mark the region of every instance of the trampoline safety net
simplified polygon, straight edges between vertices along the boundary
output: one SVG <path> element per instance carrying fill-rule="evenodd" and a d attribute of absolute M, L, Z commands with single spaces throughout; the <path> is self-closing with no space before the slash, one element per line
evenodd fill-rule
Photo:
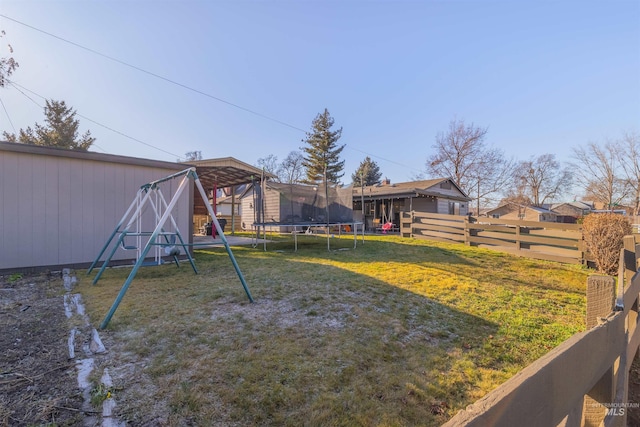
<path fill-rule="evenodd" d="M 264 224 L 272 224 L 276 223 L 289 225 L 304 224 L 348 223 L 353 222 L 352 188 L 327 187 L 323 184 L 315 185 L 267 183 L 264 191 L 257 187 L 257 203 L 256 222 Z M 327 216 L 327 205 L 328 207 L 328 219 Z"/>

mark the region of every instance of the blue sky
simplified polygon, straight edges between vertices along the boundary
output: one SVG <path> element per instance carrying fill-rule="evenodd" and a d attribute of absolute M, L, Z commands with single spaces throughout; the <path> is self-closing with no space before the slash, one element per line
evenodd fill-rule
<path fill-rule="evenodd" d="M 572 146 L 618 138 L 625 132 L 640 131 L 640 1 L 232 1 L 70 1 L 0 0 L 0 27 L 6 31 L 0 51 L 6 57 L 6 42 L 11 44 L 20 67 L 11 79 L 26 89 L 4 88 L 0 93 L 6 112 L 0 109 L 0 131 L 12 131 L 43 122 L 43 98 L 65 101 L 83 116 L 117 132 L 80 117 L 82 131 L 89 129 L 97 139 L 93 151 L 170 161 L 198 149 L 206 159 L 231 156 L 251 164 L 273 153 L 281 160 L 291 151 L 299 149 L 314 117 L 326 107 L 343 131 L 345 183 L 368 154 L 392 182 L 408 181 L 423 170 L 438 131 L 445 131 L 454 117 L 489 129 L 486 144 L 503 150 L 506 156 L 521 160 L 550 152 L 563 161 L 570 160 Z M 104 57 L 107 56 L 172 81 L 164 80 Z M 89 48 L 101 55 L 83 49 L 68 42 Z"/>

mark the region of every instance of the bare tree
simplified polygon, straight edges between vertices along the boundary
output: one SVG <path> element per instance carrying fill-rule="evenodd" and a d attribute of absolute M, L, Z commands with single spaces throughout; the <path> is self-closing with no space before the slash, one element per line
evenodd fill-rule
<path fill-rule="evenodd" d="M 505 189 L 509 187 L 513 180 L 513 175 L 516 165 L 514 160 L 505 158 L 502 151 L 495 149 L 487 149 L 479 161 L 480 163 L 471 172 L 472 179 L 470 191 L 466 193 L 476 200 L 477 215 L 479 215 L 481 210 L 481 206 L 487 206 L 495 204 L 502 195 L 504 195 Z"/>
<path fill-rule="evenodd" d="M 185 153 L 185 161 L 198 161 L 203 159 L 201 151 L 191 151 Z"/>
<path fill-rule="evenodd" d="M 277 156 L 271 154 L 266 157 L 257 159 L 257 166 L 265 171 L 265 172 L 276 176 L 275 180 L 279 183 L 279 178 L 277 178 L 279 165 Z"/>
<path fill-rule="evenodd" d="M 437 134 L 434 146 L 435 152 L 427 160 L 427 174 L 434 177 L 450 177 L 466 194 L 475 199 L 479 212 L 481 203 L 487 203 L 493 200 L 493 196 L 502 191 L 504 187 L 511 179 L 514 162 L 506 160 L 501 151 L 487 147 L 484 142 L 488 129 L 475 126 L 473 123 L 468 125 L 462 120 L 455 119 L 450 122 L 448 132 Z"/>
<path fill-rule="evenodd" d="M 544 154 L 525 161 L 521 161 L 517 166 L 514 173 L 514 185 L 517 190 L 515 194 L 529 198 L 534 206 L 543 206 L 545 203 L 550 202 L 564 194 L 570 188 L 572 177 L 570 171 L 566 168 L 562 168 L 560 163 L 555 159 L 555 155 L 551 154 Z"/>
<path fill-rule="evenodd" d="M 620 157 L 618 144 L 608 140 L 604 145 L 599 145 L 593 142 L 588 143 L 585 147 L 573 147 L 573 157 L 575 161 L 572 165 L 572 169 L 577 181 L 578 185 L 584 189 L 586 197 L 593 198 L 594 202 L 599 202 L 610 208 L 621 202 L 628 194 L 628 186 L 626 181 L 618 176 L 619 165 L 618 161 Z"/>
<path fill-rule="evenodd" d="M 287 183 L 298 183 L 302 181 L 305 176 L 305 170 L 303 165 L 304 159 L 303 155 L 298 151 L 291 151 L 278 167 L 277 170 L 277 175 L 279 176 L 280 182 Z"/>
<path fill-rule="evenodd" d="M 448 133 L 439 132 L 434 145 L 435 153 L 427 159 L 427 172 L 435 176 L 452 178 L 456 184 L 467 193 L 472 186 L 473 176 L 472 172 L 481 162 L 482 154 L 485 150 L 484 142 L 488 129 L 477 127 L 473 124 L 465 125 L 464 120 L 455 119 L 450 122 Z"/>
<path fill-rule="evenodd" d="M 0 87 L 5 87 L 8 81 L 8 79 L 19 65 L 12 56 L 7 57 L 0 57 Z M 13 50 L 12 46 L 8 43 L 8 49 L 11 56 L 13 54 Z M 5 30 L 0 30 L 0 38 L 6 35 Z"/>
<path fill-rule="evenodd" d="M 632 199 L 631 201 L 634 208 L 634 215 L 640 215 L 640 135 L 636 133 L 628 133 L 623 136 L 622 140 L 617 146 L 617 154 L 619 163 L 622 169 L 629 193 Z"/>

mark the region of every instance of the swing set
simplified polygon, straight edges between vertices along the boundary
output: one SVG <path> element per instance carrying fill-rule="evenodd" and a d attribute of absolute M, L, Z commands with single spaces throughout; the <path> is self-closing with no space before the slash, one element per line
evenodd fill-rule
<path fill-rule="evenodd" d="M 105 329 L 141 266 L 146 265 L 159 265 L 164 262 L 163 255 L 171 257 L 178 267 L 180 266 L 178 257 L 181 253 L 180 248 L 184 249 L 188 260 L 195 274 L 199 274 L 188 248 L 197 245 L 190 243 L 185 243 L 173 214 L 180 197 L 191 182 L 194 182 L 207 209 L 220 239 L 225 247 L 246 294 L 250 302 L 254 302 L 247 285 L 216 216 L 207 198 L 206 193 L 195 171 L 193 167 L 158 180 L 142 185 L 138 191 L 133 201 L 113 231 L 97 257 L 88 269 L 87 274 L 90 274 L 109 247 L 112 246 L 99 271 L 92 282 L 95 286 L 119 248 L 127 251 L 136 250 L 136 262 L 109 311 L 100 325 L 100 329 Z M 183 178 L 168 204 L 162 190 L 162 184 L 181 177 Z M 143 221 L 143 213 L 148 206 L 152 208 L 154 216 L 154 231 L 142 231 Z M 154 261 L 145 260 L 154 247 Z"/>

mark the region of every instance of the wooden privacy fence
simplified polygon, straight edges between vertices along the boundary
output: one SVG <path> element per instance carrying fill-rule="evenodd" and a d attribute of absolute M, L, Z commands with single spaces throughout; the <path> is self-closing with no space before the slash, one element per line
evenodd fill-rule
<path fill-rule="evenodd" d="M 457 414 L 444 426 L 494 426 L 498 427 L 523 426 L 625 426 L 628 409 L 632 407 L 638 408 L 639 402 L 628 402 L 628 376 L 631 365 L 640 344 L 640 330 L 638 326 L 638 304 L 640 292 L 640 274 L 638 270 L 640 247 L 633 236 L 626 236 L 620 256 L 619 288 L 616 294 L 615 278 L 608 276 L 590 276 L 587 282 L 587 331 L 575 335 L 547 354 L 530 365 L 483 398 Z"/>
<path fill-rule="evenodd" d="M 452 242 L 464 243 L 470 245 L 489 248 L 531 258 L 568 263 L 586 263 L 587 255 L 585 250 L 581 225 L 545 222 L 523 221 L 440 214 L 414 212 L 403 212 L 401 218 L 401 236 Z"/>

